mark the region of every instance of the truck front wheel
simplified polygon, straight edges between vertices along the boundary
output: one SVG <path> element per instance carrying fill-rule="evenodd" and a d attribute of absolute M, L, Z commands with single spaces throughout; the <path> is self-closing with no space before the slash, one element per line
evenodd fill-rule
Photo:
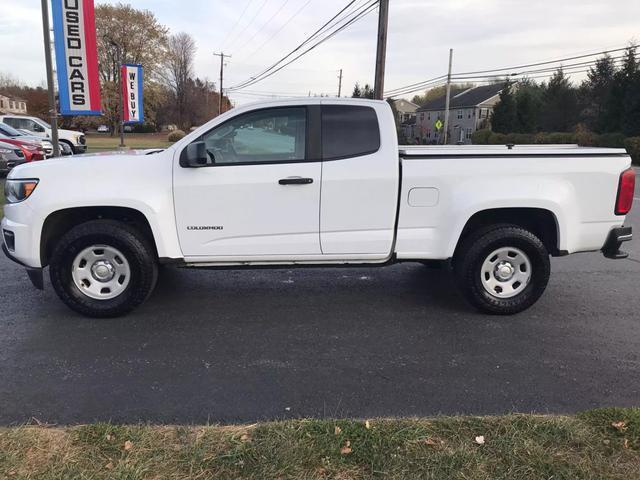
<path fill-rule="evenodd" d="M 84 315 L 97 318 L 114 317 L 126 314 L 144 302 L 151 294 L 157 281 L 158 271 L 154 250 L 147 239 L 134 228 L 124 223 L 111 220 L 95 220 L 78 225 L 62 236 L 55 246 L 50 262 L 50 278 L 55 291 L 64 303 L 73 310 Z"/>
<path fill-rule="evenodd" d="M 460 289 L 468 302 L 483 312 L 493 314 L 515 314 L 528 308 L 540 298 L 548 283 L 550 272 L 549 254 L 542 241 L 529 231 L 514 225 L 501 225 L 480 230 L 468 236 L 458 249 L 454 258 L 454 273 Z"/>

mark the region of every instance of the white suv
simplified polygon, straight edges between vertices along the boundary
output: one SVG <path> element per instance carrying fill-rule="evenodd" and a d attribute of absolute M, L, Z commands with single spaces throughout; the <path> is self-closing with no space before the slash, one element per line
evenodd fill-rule
<path fill-rule="evenodd" d="M 49 138 L 51 137 L 51 126 L 46 122 L 36 117 L 31 116 L 13 115 L 0 115 L 0 121 L 16 129 L 23 130 L 27 130 L 38 136 Z M 83 133 L 64 129 L 58 129 L 59 141 L 68 145 L 75 154 L 86 152 L 86 140 Z"/>

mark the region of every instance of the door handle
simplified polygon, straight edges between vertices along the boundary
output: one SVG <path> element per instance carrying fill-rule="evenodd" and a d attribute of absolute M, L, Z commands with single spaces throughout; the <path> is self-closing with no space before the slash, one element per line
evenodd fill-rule
<path fill-rule="evenodd" d="M 286 177 L 288 178 L 281 179 L 277 182 L 281 185 L 304 185 L 313 183 L 313 179 L 311 178 L 299 177 Z"/>

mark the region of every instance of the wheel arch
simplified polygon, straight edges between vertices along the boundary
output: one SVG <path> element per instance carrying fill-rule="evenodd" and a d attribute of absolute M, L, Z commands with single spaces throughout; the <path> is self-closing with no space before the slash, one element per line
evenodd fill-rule
<path fill-rule="evenodd" d="M 78 225 L 93 220 L 105 219 L 119 221 L 135 227 L 150 243 L 153 247 L 155 256 L 158 257 L 158 250 L 151 224 L 142 211 L 127 207 L 107 206 L 87 206 L 85 207 L 76 207 L 58 210 L 48 215 L 43 224 L 40 241 L 40 258 L 42 267 L 47 266 L 56 243 L 59 238 L 71 229 Z"/>
<path fill-rule="evenodd" d="M 478 211 L 469 217 L 461 231 L 455 247 L 454 256 L 460 246 L 469 235 L 477 230 L 491 225 L 510 224 L 518 226 L 534 233 L 543 243 L 552 256 L 560 256 L 564 254 L 560 249 L 560 227 L 558 219 L 555 213 L 546 208 L 518 207 L 506 207 L 502 208 L 490 208 Z"/>

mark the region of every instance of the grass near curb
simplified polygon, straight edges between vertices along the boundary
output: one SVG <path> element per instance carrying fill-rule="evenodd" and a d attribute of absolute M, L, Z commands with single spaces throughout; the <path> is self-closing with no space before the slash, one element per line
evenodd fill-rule
<path fill-rule="evenodd" d="M 355 479 L 378 478 L 407 479 L 640 479 L 640 409 L 602 409 L 571 416 L 514 415 L 499 417 L 463 417 L 423 419 L 352 421 L 348 420 L 295 420 L 234 427 L 200 426 L 125 426 L 101 424 L 62 428 L 28 426 L 0 429 L 0 478 L 67 479 L 290 479 Z"/>
<path fill-rule="evenodd" d="M 159 148 L 165 148 L 171 145 L 173 142 L 167 142 L 167 133 L 149 134 L 145 134 L 125 133 L 125 144 L 127 148 L 134 149 Z M 87 153 L 93 153 L 103 151 L 117 150 L 120 142 L 119 136 L 112 137 L 107 134 L 87 134 Z"/>

